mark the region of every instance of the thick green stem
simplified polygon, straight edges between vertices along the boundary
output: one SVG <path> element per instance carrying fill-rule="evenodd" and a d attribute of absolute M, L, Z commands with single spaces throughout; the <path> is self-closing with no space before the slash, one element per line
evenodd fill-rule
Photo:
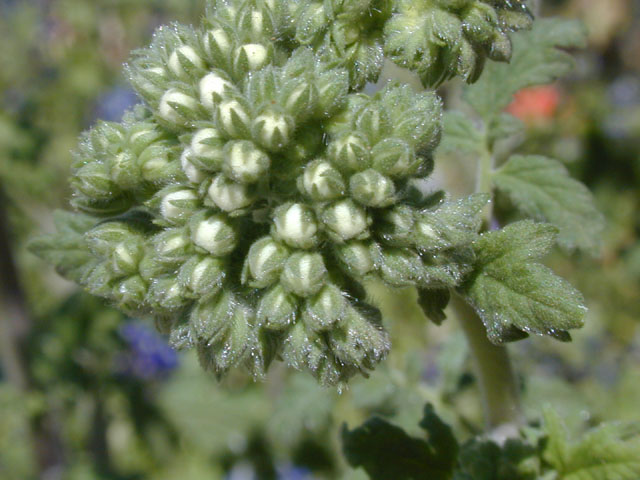
<path fill-rule="evenodd" d="M 477 161 L 476 184 L 475 189 L 476 193 L 491 193 L 492 189 L 492 177 L 495 164 L 494 157 L 487 147 L 481 154 Z M 489 227 L 493 216 L 493 201 L 491 201 L 485 208 L 482 216 L 485 227 Z"/>
<path fill-rule="evenodd" d="M 487 432 L 493 432 L 507 436 L 523 422 L 523 416 L 520 404 L 519 392 L 517 379 L 514 373 L 506 347 L 493 345 L 488 339 L 485 328 L 481 320 L 473 309 L 463 299 L 456 295 L 452 299 L 451 304 L 466 336 L 468 342 L 481 395 Z"/>

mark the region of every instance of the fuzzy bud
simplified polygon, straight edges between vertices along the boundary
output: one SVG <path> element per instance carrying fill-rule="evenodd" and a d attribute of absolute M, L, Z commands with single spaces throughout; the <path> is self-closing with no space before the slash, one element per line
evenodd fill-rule
<path fill-rule="evenodd" d="M 237 242 L 237 235 L 235 229 L 225 217 L 217 214 L 208 216 L 204 212 L 192 218 L 190 222 L 191 237 L 194 244 L 209 253 L 215 256 L 224 256 L 229 254 L 235 249 Z"/>
<path fill-rule="evenodd" d="M 247 43 L 236 48 L 234 52 L 233 64 L 233 68 L 236 78 L 242 78 L 250 72 L 256 71 L 261 69 L 271 62 L 273 58 L 273 48 L 270 46 L 266 46 L 259 43 Z"/>
<path fill-rule="evenodd" d="M 222 335 L 228 327 L 230 317 L 233 313 L 235 304 L 235 300 L 232 294 L 223 290 L 216 296 L 204 302 L 199 303 L 196 308 L 193 309 L 189 320 L 189 324 L 194 335 L 200 342 L 208 342 Z"/>
<path fill-rule="evenodd" d="M 223 152 L 224 140 L 220 132 L 214 128 L 204 128 L 199 130 L 193 135 L 190 146 L 194 157 L 194 161 L 199 167 L 209 171 L 220 170 L 224 156 Z"/>
<path fill-rule="evenodd" d="M 276 285 L 266 292 L 259 302 L 257 310 L 257 320 L 267 328 L 271 330 L 282 330 L 286 328 L 295 321 L 299 302 L 298 298 L 294 295 L 288 292 L 280 285 Z"/>
<path fill-rule="evenodd" d="M 368 236 L 368 228 L 370 221 L 366 211 L 355 203 L 350 199 L 345 199 L 334 203 L 325 209 L 322 215 L 322 221 L 328 233 L 335 241 L 341 242 L 355 238 L 363 238 Z"/>
<path fill-rule="evenodd" d="M 282 205 L 276 209 L 274 215 L 274 235 L 292 247 L 306 249 L 314 247 L 318 241 L 317 233 L 318 227 L 315 216 L 308 206 L 297 203 Z"/>
<path fill-rule="evenodd" d="M 415 213 L 411 207 L 405 206 L 397 206 L 384 212 L 380 217 L 380 223 L 376 233 L 383 239 L 386 244 L 397 246 L 409 246 L 413 241 L 416 228 Z"/>
<path fill-rule="evenodd" d="M 354 199 L 366 206 L 379 208 L 389 206 L 395 202 L 395 186 L 392 180 L 373 169 L 369 169 L 354 175 L 350 178 L 350 192 Z"/>
<path fill-rule="evenodd" d="M 190 77 L 195 77 L 206 68 L 205 63 L 202 58 L 193 47 L 187 45 L 183 45 L 173 51 L 169 58 L 168 63 L 169 70 L 180 79 L 187 79 Z"/>
<path fill-rule="evenodd" d="M 112 269 L 115 274 L 120 275 L 131 275 L 137 273 L 139 263 L 142 259 L 145 253 L 144 244 L 141 238 L 137 236 L 132 236 L 117 244 L 112 255 Z"/>
<path fill-rule="evenodd" d="M 176 224 L 184 222 L 189 215 L 191 215 L 200 203 L 196 192 L 190 189 L 178 187 L 169 187 L 160 193 L 161 202 L 160 200 L 159 210 L 162 217 L 170 223 Z"/>
<path fill-rule="evenodd" d="M 208 190 L 208 197 L 213 203 L 217 207 L 226 212 L 233 212 L 238 211 L 247 207 L 254 201 L 248 185 L 234 182 L 224 175 L 220 174 L 214 178 Z"/>
<path fill-rule="evenodd" d="M 193 151 L 190 147 L 186 147 L 183 151 L 180 158 L 181 169 L 189 181 L 194 184 L 200 184 L 206 177 L 206 172 L 194 164 L 192 160 L 194 157 Z"/>
<path fill-rule="evenodd" d="M 368 142 L 361 134 L 355 133 L 348 133 L 341 136 L 330 143 L 328 149 L 329 156 L 331 160 L 337 168 L 355 171 L 362 171 L 369 167 L 370 163 L 370 154 Z"/>
<path fill-rule="evenodd" d="M 375 266 L 373 257 L 371 251 L 371 247 L 368 243 L 357 241 L 352 241 L 341 245 L 337 245 L 334 250 L 337 257 L 348 272 L 358 277 L 363 276 L 374 270 Z"/>
<path fill-rule="evenodd" d="M 328 284 L 321 289 L 319 293 L 305 301 L 305 308 L 303 314 L 303 318 L 307 326 L 315 331 L 324 331 L 330 328 L 343 317 L 347 303 L 346 299 L 340 289 L 336 286 L 332 284 Z"/>
<path fill-rule="evenodd" d="M 396 138 L 387 138 L 376 144 L 372 150 L 372 167 L 384 175 L 397 178 L 403 178 L 414 174 L 417 170 L 419 166 L 419 162 L 412 148 L 405 142 Z"/>
<path fill-rule="evenodd" d="M 213 64 L 222 67 L 227 66 L 229 57 L 234 47 L 234 42 L 230 34 L 222 28 L 215 28 L 204 33 L 203 45 L 203 49 L 207 57 L 211 60 Z"/>
<path fill-rule="evenodd" d="M 179 161 L 175 161 L 171 158 L 172 152 L 169 147 L 160 143 L 156 143 L 145 149 L 138 158 L 142 174 L 142 178 L 149 182 L 160 184 L 167 183 L 174 179 L 176 175 L 181 172 L 181 167 Z"/>
<path fill-rule="evenodd" d="M 198 255 L 194 255 L 181 267 L 178 276 L 178 281 L 182 287 L 196 298 L 206 298 L 217 293 L 225 276 L 225 270 L 226 264 L 222 259 L 210 256 Z"/>
<path fill-rule="evenodd" d="M 184 128 L 190 121 L 198 117 L 199 103 L 194 97 L 182 91 L 172 88 L 165 92 L 160 101 L 157 112 L 159 119 L 163 121 L 166 126 L 172 129 L 177 130 Z"/>
<path fill-rule="evenodd" d="M 299 121 L 304 120 L 316 110 L 318 98 L 318 91 L 314 84 L 303 79 L 296 79 L 295 81 L 291 81 L 284 85 L 280 94 L 280 103 L 286 112 L 291 115 Z"/>
<path fill-rule="evenodd" d="M 222 133 L 229 137 L 236 138 L 249 138 L 251 121 L 250 114 L 250 109 L 245 100 L 241 97 L 228 97 L 221 101 L 217 108 L 216 120 L 218 127 Z"/>
<path fill-rule="evenodd" d="M 231 179 L 241 183 L 254 183 L 265 176 L 270 166 L 270 158 L 263 151 L 259 149 L 250 141 L 233 141 L 226 144 L 224 150 L 225 161 L 223 165 L 223 172 Z"/>
<path fill-rule="evenodd" d="M 189 237 L 188 232 L 185 228 L 171 228 L 163 231 L 157 234 L 151 239 L 157 254 L 157 259 L 162 262 L 170 263 L 184 261 L 191 253 L 193 247 Z"/>
<path fill-rule="evenodd" d="M 303 176 L 298 179 L 298 187 L 301 192 L 313 199 L 323 201 L 334 199 L 343 195 L 346 189 L 344 181 L 339 171 L 328 162 L 324 160 L 315 160 L 306 166 Z"/>
<path fill-rule="evenodd" d="M 223 98 L 227 97 L 236 93 L 237 89 L 225 75 L 223 72 L 213 71 L 202 77 L 199 83 L 199 90 L 200 100 L 203 106 L 212 112 L 214 111 L 216 106 L 221 102 Z"/>
<path fill-rule="evenodd" d="M 258 144 L 271 151 L 275 151 L 280 150 L 290 142 L 294 128 L 294 121 L 291 116 L 283 113 L 271 108 L 262 111 L 253 121 L 251 129 L 252 137 Z"/>
<path fill-rule="evenodd" d="M 283 267 L 289 255 L 288 249 L 278 242 L 268 236 L 256 241 L 250 247 L 245 263 L 243 271 L 243 282 L 257 288 L 263 288 L 272 284 L 277 281 L 281 273 Z"/>
<path fill-rule="evenodd" d="M 296 252 L 289 257 L 285 264 L 280 280 L 282 285 L 289 291 L 301 297 L 307 297 L 313 295 L 321 289 L 327 276 L 327 272 L 322 255 L 318 253 Z"/>

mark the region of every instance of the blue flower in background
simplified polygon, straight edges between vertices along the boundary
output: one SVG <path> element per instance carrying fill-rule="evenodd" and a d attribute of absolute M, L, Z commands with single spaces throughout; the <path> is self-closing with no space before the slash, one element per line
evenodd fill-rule
<path fill-rule="evenodd" d="M 290 464 L 282 464 L 277 467 L 277 480 L 314 480 L 315 477 L 312 474 L 308 469 Z M 254 470 L 250 464 L 243 462 L 235 465 L 225 478 L 225 480 L 260 480 L 257 476 Z"/>
<path fill-rule="evenodd" d="M 125 111 L 129 109 L 140 101 L 132 89 L 116 87 L 101 96 L 98 100 L 95 112 L 95 117 L 107 121 L 120 121 Z"/>
<path fill-rule="evenodd" d="M 178 355 L 167 343 L 165 339 L 148 326 L 140 322 L 132 321 L 123 325 L 120 329 L 120 335 L 128 345 L 128 350 L 119 360 L 119 366 L 122 373 L 145 380 L 165 378 L 169 372 L 176 368 L 178 364 Z"/>

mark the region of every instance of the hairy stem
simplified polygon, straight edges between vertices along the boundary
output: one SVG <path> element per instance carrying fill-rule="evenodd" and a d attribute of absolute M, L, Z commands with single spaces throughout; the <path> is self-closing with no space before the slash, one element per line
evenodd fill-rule
<path fill-rule="evenodd" d="M 523 418 L 520 402 L 518 384 L 506 347 L 493 345 L 488 339 L 485 328 L 481 320 L 473 309 L 461 297 L 453 295 L 451 305 L 464 332 L 468 342 L 481 395 L 487 432 L 493 433 L 497 436 L 510 436 L 522 422 Z"/>
<path fill-rule="evenodd" d="M 475 193 L 491 193 L 492 189 L 492 177 L 495 164 L 495 159 L 487 146 L 480 155 L 477 162 L 476 181 Z M 490 227 L 493 215 L 493 199 L 485 208 L 482 215 L 484 228 L 489 228 Z"/>

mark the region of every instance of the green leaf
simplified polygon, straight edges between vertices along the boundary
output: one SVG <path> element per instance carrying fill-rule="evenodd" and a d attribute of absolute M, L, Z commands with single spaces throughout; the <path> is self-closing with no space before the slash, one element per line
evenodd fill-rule
<path fill-rule="evenodd" d="M 557 472 L 556 480 L 637 480 L 640 476 L 640 423 L 631 424 L 615 423 L 604 424 L 583 434 L 578 442 L 569 442 L 566 430 L 558 414 L 548 409 L 544 415 L 544 429 L 548 435 L 547 442 L 542 456 Z"/>
<path fill-rule="evenodd" d="M 496 344 L 520 338 L 529 333 L 546 334 L 565 341 L 571 338 L 566 330 L 582 327 L 585 310 L 581 294 L 563 279 L 555 275 L 552 271 L 535 260 L 546 254 L 555 243 L 556 228 L 547 224 L 538 224 L 531 221 L 522 221 L 511 224 L 501 230 L 485 233 L 475 242 L 476 264 L 474 272 L 463 287 L 463 291 L 483 321 L 490 340 Z"/>
<path fill-rule="evenodd" d="M 572 57 L 561 49 L 566 48 L 584 47 L 586 38 L 585 29 L 581 22 L 554 18 L 537 20 L 530 31 L 513 34 L 513 55 L 510 64 L 492 62 L 486 65 L 484 74 L 476 84 L 465 88 L 464 98 L 481 116 L 488 118 L 499 112 L 510 103 L 513 95 L 519 90 L 526 87 L 550 83 L 568 73 L 574 65 Z"/>
<path fill-rule="evenodd" d="M 443 136 L 439 148 L 440 152 L 461 152 L 471 153 L 481 151 L 486 148 L 484 134 L 473 122 L 469 116 L 457 111 L 446 111 L 443 116 Z"/>
<path fill-rule="evenodd" d="M 473 439 L 462 445 L 458 463 L 458 470 L 453 480 L 534 480 L 538 478 L 539 462 L 537 458 L 537 450 L 520 439 L 508 439 L 502 447 L 491 441 L 486 441 L 478 439 Z"/>
<path fill-rule="evenodd" d="M 558 243 L 567 250 L 576 248 L 593 251 L 597 250 L 601 240 L 600 234 L 604 226 L 604 219 L 601 213 L 596 209 L 592 195 L 585 185 L 570 177 L 565 167 L 558 161 L 540 156 L 522 156 L 518 155 L 510 158 L 508 162 L 497 171 L 493 178 L 496 187 L 507 194 L 521 211 L 537 220 L 550 222 L 559 228 Z"/>
<path fill-rule="evenodd" d="M 362 426 L 350 431 L 344 426 L 342 431 L 343 449 L 347 459 L 352 466 L 364 468 L 372 480 L 416 480 L 420 479 L 439 480 L 449 480 L 452 476 L 458 452 L 458 444 L 449 426 L 443 423 L 435 413 L 431 405 L 426 405 L 420 426 L 427 432 L 428 440 L 413 438 L 402 429 L 389 423 L 381 418 L 375 417 L 369 420 Z"/>
<path fill-rule="evenodd" d="M 56 233 L 37 237 L 30 241 L 29 246 L 30 251 L 54 266 L 60 275 L 77 283 L 84 283 L 87 277 L 99 262 L 97 258 L 92 255 L 85 240 L 84 233 L 95 225 L 96 220 L 92 217 L 83 214 L 58 211 L 54 213 L 54 221 L 57 229 Z"/>

